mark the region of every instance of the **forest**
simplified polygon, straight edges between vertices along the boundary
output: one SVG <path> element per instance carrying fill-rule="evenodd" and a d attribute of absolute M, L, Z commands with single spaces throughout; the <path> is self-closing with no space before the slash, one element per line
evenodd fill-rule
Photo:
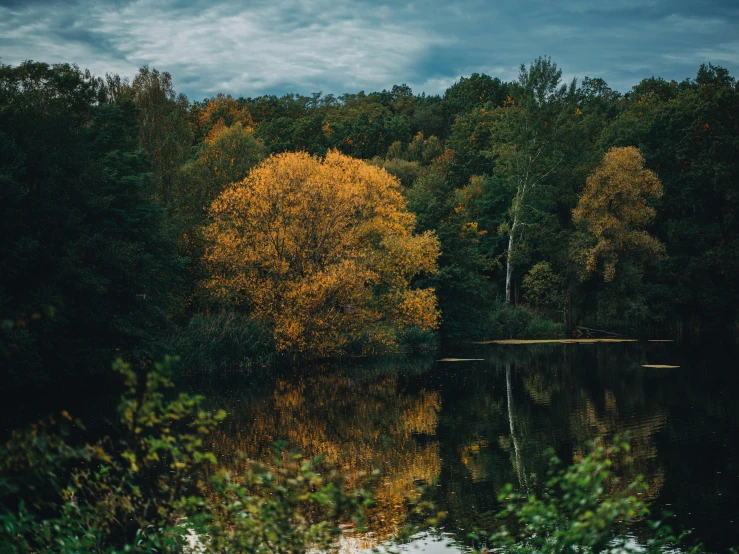
<path fill-rule="evenodd" d="M 178 352 L 188 365 L 205 369 L 265 365 L 276 355 L 309 358 L 408 351 L 442 340 L 561 337 L 580 325 L 634 336 L 736 333 L 739 320 L 739 223 L 737 219 L 739 160 L 739 86 L 723 67 L 701 65 L 695 78 L 678 83 L 651 76 L 621 95 L 599 78 L 563 82 L 561 69 L 548 57 L 521 66 L 517 81 L 505 82 L 480 73 L 461 78 L 440 96 L 416 95 L 404 84 L 380 92 L 243 97 L 221 95 L 194 102 L 175 92 L 170 74 L 144 66 L 132 80 L 115 75 L 96 76 L 75 66 L 30 62 L 0 68 L 0 220 L 2 239 L 0 262 L 0 352 L 5 383 L 42 382 L 97 372 L 119 356 L 144 364 L 166 352 Z"/>
<path fill-rule="evenodd" d="M 0 380 L 9 439 L 0 447 L 0 552 L 304 552 L 333 547 L 350 526 L 376 537 L 409 536 L 446 519 L 457 543 L 485 552 L 488 545 L 509 551 L 663 551 L 680 543 L 661 519 L 651 518 L 647 502 L 687 487 L 693 498 L 677 497 L 683 514 L 702 505 L 706 529 L 725 525 L 723 542 L 734 544 L 714 489 L 732 494 L 728 477 L 715 477 L 735 459 L 731 430 L 722 429 L 721 446 L 698 434 L 695 421 L 713 432 L 736 421 L 735 403 L 715 391 L 731 390 L 731 371 L 711 372 L 661 343 L 601 350 L 488 351 L 486 359 L 433 359 L 438 345 L 464 345 L 493 339 L 562 339 L 585 330 L 616 337 L 674 339 L 736 338 L 739 332 L 739 83 L 722 66 L 700 65 L 695 78 L 679 82 L 649 76 L 623 95 L 598 78 L 563 81 L 562 70 L 547 56 L 521 66 L 518 78 L 509 82 L 478 73 L 459 78 L 443 95 L 416 94 L 405 84 L 386 91 L 235 98 L 225 93 L 193 102 L 175 91 L 170 73 L 143 66 L 133 78 L 32 61 L 0 66 Z M 23 400 L 48 398 L 58 387 L 74 388 L 87 403 L 106 402 L 90 428 L 67 411 L 25 428 L 25 421 L 60 404 L 76 407 L 64 392 L 47 405 L 23 411 Z M 645 368 L 680 369 L 671 359 L 686 359 L 686 373 L 657 373 Z M 381 370 L 340 364 L 380 359 Z M 454 372 L 444 362 L 484 362 Z M 621 532 L 630 521 L 642 546 Z M 424 351 L 421 358 L 380 356 Z M 109 399 L 121 391 L 116 418 Z M 677 454 L 654 454 L 667 443 Z"/>

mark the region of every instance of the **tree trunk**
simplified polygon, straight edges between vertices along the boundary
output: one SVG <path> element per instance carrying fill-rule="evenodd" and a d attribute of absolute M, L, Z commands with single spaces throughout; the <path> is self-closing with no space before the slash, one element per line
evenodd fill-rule
<path fill-rule="evenodd" d="M 509 232 L 509 241 L 506 259 L 506 272 L 505 301 L 507 305 L 511 304 L 512 257 L 514 246 L 514 237 L 518 221 L 518 217 L 514 216 L 513 223 Z"/>

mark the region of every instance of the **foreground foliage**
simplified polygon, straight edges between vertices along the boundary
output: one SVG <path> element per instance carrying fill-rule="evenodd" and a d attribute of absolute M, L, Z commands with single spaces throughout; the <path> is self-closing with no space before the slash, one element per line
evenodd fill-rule
<path fill-rule="evenodd" d="M 595 553 L 662 552 L 674 549 L 682 539 L 673 536 L 671 528 L 660 520 L 647 519 L 651 513 L 642 497 L 649 491 L 641 475 L 627 482 L 620 476 L 628 463 L 629 443 L 616 436 L 613 444 L 608 446 L 599 440 L 594 443 L 588 455 L 564 469 L 560 460 L 552 455 L 548 478 L 540 495 L 515 492 L 511 484 L 506 485 L 498 498 L 506 506 L 500 517 L 508 524 L 495 533 L 486 537 L 483 533 L 471 533 L 470 538 L 477 542 L 487 543 L 506 552 L 529 553 L 560 553 L 591 552 Z M 641 545 L 633 536 L 627 535 L 626 524 L 646 520 L 647 530 Z M 700 546 L 683 550 L 690 552 L 703 552 Z"/>
<path fill-rule="evenodd" d="M 347 491 L 338 473 L 318 474 L 321 459 L 308 460 L 279 451 L 272 465 L 248 461 L 238 475 L 225 471 L 204 445 L 208 435 L 226 415 L 223 411 L 212 413 L 201 410 L 202 397 L 181 393 L 170 400 L 164 392 L 172 387 L 170 358 L 141 380 L 128 364 L 118 361 L 113 367 L 124 376 L 126 391 L 117 410 L 120 419 L 117 433 L 89 444 L 79 439 L 84 427 L 63 411 L 63 422 L 52 421 L 16 432 L 0 452 L 0 553 L 53 552 L 181 552 L 188 543 L 199 552 L 304 552 L 311 548 L 331 548 L 341 531 L 339 525 L 359 518 L 363 506 L 370 502 L 363 490 Z"/>

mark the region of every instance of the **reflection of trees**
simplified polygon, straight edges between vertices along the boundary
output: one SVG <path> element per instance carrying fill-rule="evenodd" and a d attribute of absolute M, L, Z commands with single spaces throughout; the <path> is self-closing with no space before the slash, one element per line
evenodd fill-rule
<path fill-rule="evenodd" d="M 655 401 L 650 393 L 649 372 L 640 366 L 647 361 L 645 350 L 638 347 L 618 348 L 624 345 L 606 345 L 591 352 L 588 358 L 595 368 L 594 375 L 581 370 L 577 375 L 574 403 L 578 408 L 572 411 L 569 418 L 569 425 L 573 439 L 573 458 L 578 459 L 585 454 L 582 445 L 598 436 L 608 440 L 617 435 L 622 437 L 629 436 L 631 444 L 631 468 L 621 468 L 629 477 L 642 474 L 648 487 L 647 498 L 651 500 L 657 497 L 664 483 L 664 471 L 658 457 L 656 435 L 666 425 L 668 413 L 661 403 Z"/>
<path fill-rule="evenodd" d="M 370 529 L 381 539 L 393 533 L 405 513 L 407 499 L 417 497 L 416 483 L 433 484 L 440 470 L 439 443 L 430 438 L 435 433 L 441 401 L 438 393 L 424 390 L 408 393 L 399 391 L 397 376 L 386 376 L 364 381 L 348 377 L 341 371 L 331 373 L 318 373 L 293 380 L 278 380 L 272 396 L 257 403 L 247 405 L 232 414 L 232 422 L 217 434 L 215 448 L 219 454 L 227 456 L 237 450 L 243 450 L 249 457 L 268 458 L 271 444 L 278 439 L 286 439 L 291 447 L 308 455 L 327 454 L 327 461 L 343 471 L 349 478 L 349 486 L 359 485 L 362 474 L 379 468 L 381 474 L 375 504 L 370 511 Z"/>
<path fill-rule="evenodd" d="M 551 371 L 544 371 L 540 370 L 531 372 L 526 372 L 522 378 L 524 390 L 534 403 L 541 406 L 551 406 L 554 397 L 564 392 L 564 384 L 561 378 L 555 372 Z"/>
<path fill-rule="evenodd" d="M 444 390 L 455 392 L 445 394 L 438 432 L 442 447 L 443 464 L 439 486 L 433 493 L 437 503 L 449 512 L 448 529 L 497 528 L 493 515 L 499 510 L 495 495 L 505 483 L 511 482 L 522 492 L 535 492 L 542 486 L 548 467 L 547 447 L 553 447 L 564 462 L 585 454 L 584 444 L 600 436 L 607 438 L 629 431 L 632 439 L 633 471 L 628 475 L 643 474 L 649 488 L 649 499 L 654 498 L 663 487 L 664 473 L 657 457 L 656 435 L 666 423 L 668 412 L 653 398 L 649 376 L 641 367 L 645 354 L 637 348 L 605 345 L 536 345 L 496 347 L 488 349 L 485 366 L 463 376 L 446 376 Z"/>
<path fill-rule="evenodd" d="M 506 362 L 506 387 L 508 420 L 510 432 L 510 437 L 514 452 L 514 468 L 517 474 L 520 487 L 526 492 L 528 492 L 529 485 L 525 466 L 521 457 L 521 447 L 517 435 L 513 405 L 513 394 L 511 380 L 511 364 Z"/>
<path fill-rule="evenodd" d="M 252 456 L 268 456 L 271 441 L 281 437 L 310 454 L 328 451 L 330 460 L 348 471 L 356 482 L 359 472 L 379 468 L 384 474 L 372 529 L 383 537 L 399 520 L 405 494 L 414 494 L 414 479 L 435 484 L 427 492 L 438 508 L 449 513 L 443 526 L 462 540 L 473 527 L 494 530 L 499 506 L 496 496 L 505 482 L 519 485 L 519 467 L 533 493 L 541 486 L 548 466 L 545 449 L 552 446 L 565 463 L 585 453 L 584 443 L 601 435 L 607 439 L 630 432 L 632 442 L 633 472 L 645 475 L 651 499 L 658 495 L 655 514 L 664 506 L 679 515 L 691 513 L 687 525 L 704 528 L 701 539 L 726 532 L 726 513 L 735 513 L 732 502 L 737 488 L 728 465 L 737 459 L 737 442 L 731 440 L 739 420 L 739 403 L 734 402 L 739 385 L 737 374 L 717 370 L 700 356 L 702 366 L 663 345 L 547 345 L 492 347 L 484 351 L 454 352 L 455 357 L 486 358 L 484 362 L 439 365 L 429 371 L 428 360 L 390 359 L 387 367 L 363 361 L 347 367 L 321 370 L 262 386 L 247 378 L 237 394 L 222 395 L 213 405 L 225 405 L 230 414 L 219 440 L 219 451 L 226 454 L 240 447 Z M 656 371 L 640 367 L 645 362 L 684 364 L 686 371 Z M 234 375 L 228 375 L 223 388 L 233 390 Z M 212 383 L 198 387 L 212 390 Z"/>
<path fill-rule="evenodd" d="M 647 486 L 647 499 L 652 500 L 658 495 L 664 483 L 664 471 L 658 459 L 654 434 L 663 428 L 667 420 L 667 411 L 659 407 L 639 418 L 630 419 L 621 416 L 617 400 L 612 390 L 606 389 L 603 393 L 603 406 L 598 410 L 592 398 L 587 397 L 583 398 L 583 407 L 571 414 L 570 423 L 573 433 L 575 448 L 573 454 L 575 460 L 581 459 L 588 453 L 581 447 L 585 442 L 596 437 L 603 437 L 607 440 L 616 435 L 629 436 L 631 447 L 630 453 L 631 465 L 628 476 L 633 476 L 637 474 L 643 475 Z M 620 487 L 628 484 L 628 479 L 623 479 L 618 485 L 614 483 L 612 487 Z"/>

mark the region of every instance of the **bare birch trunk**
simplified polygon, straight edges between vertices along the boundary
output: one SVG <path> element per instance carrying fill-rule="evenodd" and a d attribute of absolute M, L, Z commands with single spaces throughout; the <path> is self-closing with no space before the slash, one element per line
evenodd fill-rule
<path fill-rule="evenodd" d="M 512 267 L 511 258 L 513 247 L 514 242 L 513 231 L 511 231 L 509 235 L 509 242 L 506 260 L 507 267 L 506 268 L 506 281 L 505 290 L 506 304 L 511 304 L 511 287 Z"/>
<path fill-rule="evenodd" d="M 513 223 L 509 232 L 509 238 L 508 249 L 506 257 L 506 284 L 505 301 L 507 305 L 511 305 L 511 291 L 512 269 L 512 258 L 515 242 L 515 234 L 518 223 L 518 215 L 516 214 L 513 218 Z"/>

